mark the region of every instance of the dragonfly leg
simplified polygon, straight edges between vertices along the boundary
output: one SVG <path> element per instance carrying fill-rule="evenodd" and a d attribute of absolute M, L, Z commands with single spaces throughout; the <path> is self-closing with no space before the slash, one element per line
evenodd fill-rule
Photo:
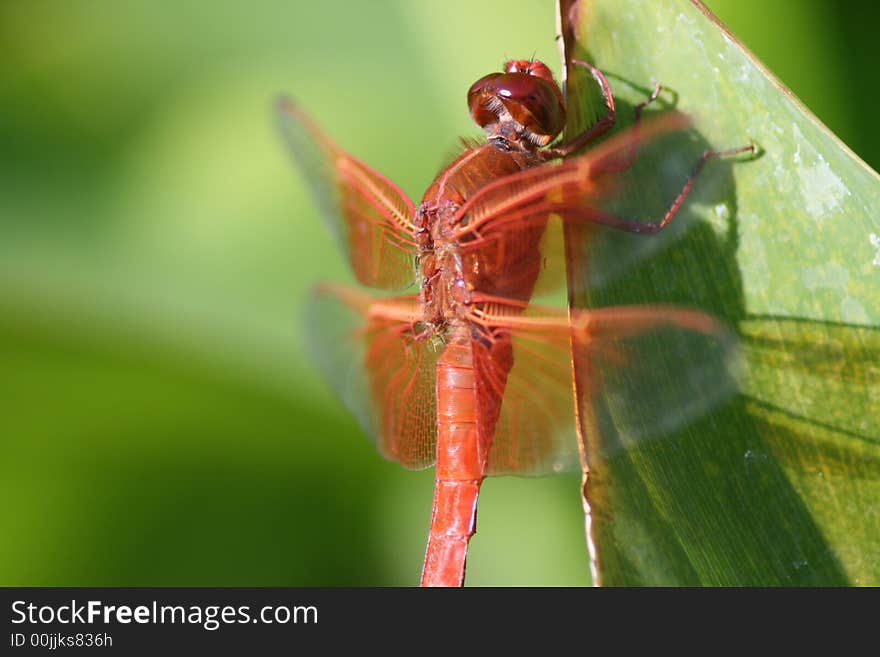
<path fill-rule="evenodd" d="M 625 156 L 612 161 L 607 164 L 609 172 L 621 172 L 626 170 L 634 163 L 638 150 L 639 146 L 641 114 L 644 108 L 646 107 L 657 99 L 662 89 L 662 85 L 657 83 L 648 99 L 636 105 L 634 109 L 634 123 L 631 129 L 633 135 L 633 139 Z"/>
<path fill-rule="evenodd" d="M 608 112 L 602 119 L 561 147 L 546 151 L 551 157 L 558 158 L 567 157 L 579 151 L 612 128 L 616 120 L 616 110 L 612 92 L 605 76 L 600 70 L 587 62 L 580 60 L 572 60 L 572 63 L 586 68 L 601 87 L 603 96 Z M 638 127 L 643 109 L 656 100 L 662 89 L 662 85 L 657 83 L 648 99 L 636 105 L 634 109 L 635 119 L 634 125 Z M 630 165 L 635 156 L 637 142 L 633 142 L 632 154 L 622 167 L 623 170 Z"/>
<path fill-rule="evenodd" d="M 639 121 L 641 117 L 641 113 L 643 109 L 653 102 L 656 101 L 663 88 L 661 83 L 656 83 L 652 92 L 648 99 L 636 105 L 634 109 L 635 118 L 635 122 Z"/>
<path fill-rule="evenodd" d="M 633 233 L 654 234 L 666 227 L 677 214 L 689 194 L 692 190 L 698 176 L 709 160 L 716 158 L 723 158 L 745 153 L 757 153 L 756 145 L 750 144 L 743 146 L 722 150 L 705 150 L 694 167 L 681 190 L 665 214 L 661 221 L 654 223 L 645 223 L 629 221 L 610 214 L 595 210 L 589 210 L 589 215 L 585 218 L 592 222 Z"/>
<path fill-rule="evenodd" d="M 613 95 L 604 74 L 597 68 L 587 62 L 579 60 L 572 60 L 572 63 L 587 69 L 596 81 L 600 85 L 607 110 L 607 114 L 590 127 L 575 137 L 569 142 L 563 146 L 545 151 L 551 158 L 562 158 L 572 155 L 583 148 L 613 127 L 616 119 L 616 112 Z"/>

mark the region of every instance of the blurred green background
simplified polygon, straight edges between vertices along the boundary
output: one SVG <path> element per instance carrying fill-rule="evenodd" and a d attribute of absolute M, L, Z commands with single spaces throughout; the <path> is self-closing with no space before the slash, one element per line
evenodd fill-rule
<path fill-rule="evenodd" d="M 318 378 L 303 345 L 301 311 L 309 286 L 321 279 L 349 278 L 276 134 L 270 107 L 279 91 L 295 95 L 341 145 L 396 180 L 417 199 L 462 134 L 472 136 L 464 98 L 469 84 L 509 56 L 542 58 L 558 71 L 553 2 L 416 2 L 41 2 L 0 2 L 0 488 L 0 585 L 411 585 L 417 583 L 429 517 L 433 472 L 412 473 L 383 461 Z M 707 4 L 801 99 L 871 166 L 880 167 L 880 133 L 876 129 L 876 8 L 821 0 L 711 1 Z M 500 478 L 486 481 L 468 569 L 468 584 L 580 585 L 589 583 L 576 475 L 536 479 Z"/>

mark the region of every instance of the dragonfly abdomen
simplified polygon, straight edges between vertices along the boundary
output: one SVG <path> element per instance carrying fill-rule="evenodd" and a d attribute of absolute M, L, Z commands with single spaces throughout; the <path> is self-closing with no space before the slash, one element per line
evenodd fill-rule
<path fill-rule="evenodd" d="M 468 541 L 475 531 L 477 498 L 480 486 L 485 475 L 488 449 L 492 440 L 480 435 L 477 419 L 477 398 L 471 335 L 467 326 L 463 324 L 452 329 L 448 342 L 436 364 L 437 454 L 436 460 L 434 504 L 422 584 L 428 586 L 460 586 L 463 581 Z"/>

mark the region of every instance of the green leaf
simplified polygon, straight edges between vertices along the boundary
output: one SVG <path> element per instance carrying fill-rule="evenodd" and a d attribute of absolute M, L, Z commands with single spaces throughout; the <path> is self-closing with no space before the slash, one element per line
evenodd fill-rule
<path fill-rule="evenodd" d="M 755 142 L 761 156 L 749 161 L 711 161 L 679 215 L 676 234 L 651 244 L 652 254 L 621 275 L 596 284 L 595 272 L 579 272 L 574 298 L 581 305 L 672 302 L 700 308 L 725 320 L 740 336 L 743 365 L 738 393 L 683 429 L 613 457 L 598 449 L 608 436 L 587 437 L 592 458 L 589 490 L 599 580 L 608 585 L 835 585 L 880 583 L 880 258 L 880 178 L 840 142 L 699 3 L 686 1 L 594 0 L 563 6 L 570 56 L 591 62 L 607 74 L 616 99 L 620 127 L 632 123 L 633 110 L 659 81 L 665 90 L 645 115 L 675 108 L 692 116 L 695 130 L 646 155 L 647 167 L 633 172 L 644 184 L 621 207 L 654 214 L 673 199 L 689 170 L 679 160 L 695 162 L 703 148 L 722 149 Z M 601 111 L 594 81 L 574 66 L 568 76 L 569 134 L 577 133 Z M 624 238 L 637 250 L 636 238 Z"/>

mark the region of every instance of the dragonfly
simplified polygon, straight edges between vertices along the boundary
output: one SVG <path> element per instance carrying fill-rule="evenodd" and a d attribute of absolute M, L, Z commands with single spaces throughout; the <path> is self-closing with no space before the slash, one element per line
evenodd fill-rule
<path fill-rule="evenodd" d="M 583 309 L 535 302 L 534 297 L 565 283 L 568 262 L 577 250 L 560 237 L 570 225 L 594 231 L 623 231 L 653 239 L 675 218 L 704 166 L 711 160 L 753 150 L 753 146 L 704 152 L 659 220 L 641 221 L 617 216 L 601 202 L 621 192 L 618 175 L 632 165 L 642 145 L 691 128 L 687 115 L 672 111 L 642 122 L 641 111 L 658 97 L 660 86 L 635 110 L 636 123 L 629 129 L 607 137 L 617 118 L 614 98 L 604 73 L 586 61 L 573 62 L 590 73 L 604 99 L 605 115 L 582 133 L 557 142 L 567 119 L 565 99 L 548 66 L 535 59 L 510 61 L 472 84 L 466 96 L 471 117 L 485 131 L 485 140 L 464 140 L 460 154 L 435 177 L 418 206 L 391 180 L 338 147 L 293 99 L 281 97 L 277 109 L 281 130 L 326 223 L 347 258 L 360 287 L 328 283 L 317 286 L 309 314 L 321 366 L 334 388 L 374 440 L 381 455 L 409 469 L 435 468 L 435 488 L 421 586 L 463 586 L 469 541 L 475 533 L 478 494 L 487 475 L 526 475 L 589 470 L 581 399 L 603 399 L 633 434 L 665 423 L 715 384 L 698 377 L 707 354 L 729 352 L 731 335 L 716 318 L 698 310 L 666 304 Z M 692 385 L 669 385 L 671 369 Z"/>

